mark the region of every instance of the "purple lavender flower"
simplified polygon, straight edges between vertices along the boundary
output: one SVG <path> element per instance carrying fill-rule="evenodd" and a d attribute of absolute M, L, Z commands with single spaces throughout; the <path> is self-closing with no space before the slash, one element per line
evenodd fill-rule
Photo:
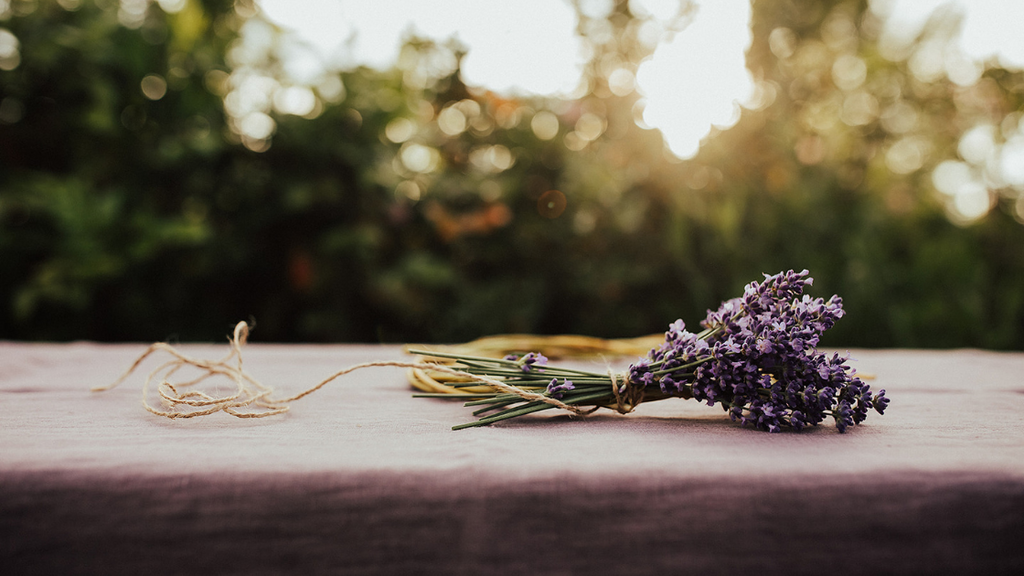
<path fill-rule="evenodd" d="M 689 333 L 681 320 L 674 322 L 666 333 L 665 342 L 629 369 L 629 379 L 652 387 L 656 382 L 663 394 L 689 395 L 710 405 L 720 402 L 733 419 L 760 429 L 775 432 L 786 426 L 798 429 L 820 423 L 830 415 L 841 432 L 865 419 L 870 408 L 882 413 L 889 401 L 882 392 L 872 396 L 869 388 L 846 363 L 847 359 L 836 354 L 831 357 L 816 351 L 822 333 L 844 315 L 841 298 L 833 296 L 826 301 L 803 294 L 804 289 L 813 283 L 806 270 L 784 272 L 747 285 L 742 296 L 726 301 L 715 311 L 708 311 L 700 334 Z"/>
<path fill-rule="evenodd" d="M 521 366 L 523 372 L 529 372 L 532 370 L 543 372 L 543 367 L 548 363 L 548 358 L 539 353 L 530 352 L 517 361 Z"/>
<path fill-rule="evenodd" d="M 833 411 L 837 429 L 841 432 L 845 432 L 847 427 L 854 424 L 853 415 L 854 417 L 854 412 L 847 400 L 842 400 Z"/>
<path fill-rule="evenodd" d="M 875 395 L 872 401 L 873 408 L 880 414 L 883 414 L 891 399 L 885 397 L 885 391 L 883 388 L 879 393 Z"/>
<path fill-rule="evenodd" d="M 558 379 L 554 377 L 548 385 L 546 390 L 548 395 L 560 399 L 564 393 L 575 389 L 574 384 L 569 379 L 563 378 L 562 384 L 558 384 Z"/>
<path fill-rule="evenodd" d="M 545 371 L 541 368 L 547 364 L 548 358 L 539 353 L 530 352 L 522 356 L 511 354 L 505 356 L 504 360 L 516 362 L 524 373 L 528 373 L 532 371 L 541 372 Z"/>

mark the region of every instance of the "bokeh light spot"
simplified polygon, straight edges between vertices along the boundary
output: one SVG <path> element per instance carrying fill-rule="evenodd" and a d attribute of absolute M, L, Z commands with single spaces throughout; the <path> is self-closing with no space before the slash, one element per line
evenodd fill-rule
<path fill-rule="evenodd" d="M 149 6 L 149 0 L 120 0 L 118 14 L 118 18 L 121 24 L 130 29 L 137 29 L 144 24 Z"/>
<path fill-rule="evenodd" d="M 605 120 L 596 114 L 588 113 L 584 113 L 577 121 L 575 127 L 575 131 L 578 137 L 586 141 L 595 141 L 605 131 L 607 124 Z"/>
<path fill-rule="evenodd" d="M 889 169 L 898 174 L 909 174 L 919 169 L 923 166 L 929 152 L 928 142 L 922 138 L 914 137 L 901 138 L 886 151 L 885 161 Z"/>
<path fill-rule="evenodd" d="M 576 234 L 581 235 L 585 235 L 594 231 L 597 225 L 597 217 L 594 212 L 586 210 L 578 210 L 573 219 L 573 229 Z"/>
<path fill-rule="evenodd" d="M 514 159 L 510 150 L 503 145 L 497 144 L 498 145 L 491 146 L 488 152 L 488 158 L 492 165 L 499 170 L 505 170 L 509 168 L 513 165 Z"/>
<path fill-rule="evenodd" d="M 970 57 L 959 50 L 947 49 L 945 54 L 944 63 L 944 67 L 946 74 L 950 81 L 960 86 L 967 87 L 974 85 L 981 77 L 985 67 L 979 62 Z"/>
<path fill-rule="evenodd" d="M 265 139 L 272 135 L 276 127 L 274 120 L 268 115 L 262 112 L 251 112 L 245 116 L 239 121 L 238 126 L 241 134 L 255 140 L 260 140 Z"/>
<path fill-rule="evenodd" d="M 411 171 L 420 173 L 431 172 L 437 167 L 438 157 L 437 151 L 422 144 L 406 143 L 402 148 L 399 154 L 400 159 L 403 165 Z"/>
<path fill-rule="evenodd" d="M 346 95 L 346 89 L 339 75 L 326 75 L 317 85 L 317 91 L 324 100 L 330 103 L 339 103 L 343 101 Z"/>
<path fill-rule="evenodd" d="M 151 74 L 144 77 L 140 83 L 141 89 L 145 97 L 151 100 L 159 100 L 165 96 L 167 91 L 167 84 L 163 77 L 155 74 Z"/>
<path fill-rule="evenodd" d="M 648 49 L 654 49 L 666 34 L 665 28 L 661 23 L 656 20 L 645 20 L 639 27 L 637 31 L 637 38 L 641 45 Z"/>
<path fill-rule="evenodd" d="M 437 123 L 440 130 L 448 136 L 455 136 L 465 131 L 467 127 L 467 119 L 464 113 L 456 106 L 448 106 L 438 114 Z"/>
<path fill-rule="evenodd" d="M 932 173 L 932 180 L 933 184 L 938 191 L 949 196 L 954 196 L 961 187 L 965 184 L 972 181 L 972 174 L 970 166 L 963 162 L 951 160 L 945 160 L 937 165 Z"/>
<path fill-rule="evenodd" d="M 635 76 L 629 69 L 623 68 L 616 68 L 608 77 L 608 83 L 610 91 L 617 96 L 626 96 L 633 92 L 635 88 Z"/>
<path fill-rule="evenodd" d="M 0 70 L 10 71 L 15 69 L 19 65 L 21 60 L 20 51 L 20 45 L 16 36 L 8 30 L 4 28 L 0 28 Z"/>
<path fill-rule="evenodd" d="M 510 150 L 504 146 L 499 144 L 491 146 L 482 146 L 475 149 L 470 153 L 469 157 L 470 163 L 474 165 L 477 169 L 485 173 L 496 173 L 509 169 L 514 163 L 514 158 Z"/>
<path fill-rule="evenodd" d="M 878 100 L 868 92 L 856 92 L 846 97 L 843 103 L 841 115 L 842 122 L 850 126 L 861 126 L 869 124 L 878 118 Z"/>
<path fill-rule="evenodd" d="M 226 71 L 215 69 L 208 72 L 204 75 L 204 84 L 209 92 L 215 95 L 223 97 L 229 92 L 229 82 L 230 76 Z"/>
<path fill-rule="evenodd" d="M 784 60 L 793 55 L 796 47 L 796 37 L 792 30 L 782 27 L 773 29 L 769 36 L 769 47 L 772 53 L 778 58 Z"/>
<path fill-rule="evenodd" d="M 566 134 L 563 140 L 565 146 L 570 150 L 576 152 L 583 150 L 588 145 L 589 141 L 580 137 L 575 131 Z"/>
<path fill-rule="evenodd" d="M 633 120 L 635 125 L 642 129 L 647 130 L 653 129 L 653 127 L 647 124 L 643 117 L 644 112 L 647 104 L 647 99 L 640 98 L 634 103 L 631 110 Z"/>
<path fill-rule="evenodd" d="M 275 91 L 273 101 L 274 107 L 279 113 L 301 116 L 307 116 L 317 107 L 317 100 L 315 95 L 312 90 L 304 86 L 290 86 Z"/>
<path fill-rule="evenodd" d="M 1024 187 L 1024 133 L 1010 138 L 1003 146 L 1000 155 L 1000 168 L 1002 177 L 1008 184 L 1019 187 Z"/>
<path fill-rule="evenodd" d="M 841 52 L 848 50 L 855 50 L 858 43 L 858 32 L 857 27 L 849 14 L 842 10 L 835 10 L 826 18 L 821 27 L 821 35 L 824 42 L 834 51 Z"/>
<path fill-rule="evenodd" d="M 522 119 L 522 108 L 511 102 L 501 104 L 494 109 L 493 114 L 495 122 L 502 128 L 507 130 L 516 127 Z"/>
<path fill-rule="evenodd" d="M 174 14 L 182 11 L 188 3 L 188 0 L 157 0 L 157 2 L 163 11 L 170 14 Z"/>
<path fill-rule="evenodd" d="M 995 133 L 995 127 L 987 124 L 982 124 L 974 127 L 965 132 L 960 138 L 957 149 L 961 157 L 972 164 L 983 164 L 995 150 L 996 146 L 994 139 Z"/>
<path fill-rule="evenodd" d="M 416 132 L 416 124 L 409 119 L 404 117 L 398 117 L 389 122 L 385 128 L 385 135 L 391 142 L 398 143 L 402 143 L 408 141 Z"/>
<path fill-rule="evenodd" d="M 943 51 L 944 45 L 938 41 L 926 41 L 915 51 L 908 63 L 911 71 L 915 77 L 922 82 L 928 83 L 935 82 L 942 78 L 945 73 L 945 59 Z"/>
<path fill-rule="evenodd" d="M 882 113 L 880 118 L 882 126 L 889 132 L 895 134 L 901 134 L 909 132 L 917 127 L 920 115 L 917 108 L 913 105 L 901 99 L 885 109 Z"/>
<path fill-rule="evenodd" d="M 867 65 L 863 60 L 853 55 L 846 54 L 841 56 L 834 61 L 832 68 L 832 77 L 836 86 L 843 90 L 854 90 L 861 86 L 864 82 L 867 76 Z"/>
<path fill-rule="evenodd" d="M 989 192 L 982 184 L 975 182 L 971 182 L 962 186 L 954 198 L 953 207 L 958 215 L 966 222 L 974 221 L 985 215 L 989 210 L 991 206 L 991 197 Z"/>
<path fill-rule="evenodd" d="M 542 140 L 550 140 L 557 136 L 559 129 L 559 123 L 558 119 L 552 112 L 546 111 L 541 111 L 534 115 L 531 121 L 531 128 L 536 137 Z"/>
<path fill-rule="evenodd" d="M 549 190 L 540 195 L 537 201 L 537 208 L 538 212 L 543 218 L 552 219 L 556 218 L 563 213 L 567 205 L 567 200 L 564 194 L 558 190 Z"/>
<path fill-rule="evenodd" d="M 420 186 L 414 181 L 408 180 L 404 180 L 397 185 L 395 191 L 397 197 L 404 198 L 413 201 L 417 201 L 421 199 L 421 194 L 422 192 Z"/>

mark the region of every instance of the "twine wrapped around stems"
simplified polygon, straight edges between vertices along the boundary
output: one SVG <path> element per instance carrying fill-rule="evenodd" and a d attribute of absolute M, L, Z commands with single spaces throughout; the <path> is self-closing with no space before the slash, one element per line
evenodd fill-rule
<path fill-rule="evenodd" d="M 609 369 L 608 372 L 615 401 L 615 410 L 621 414 L 627 414 L 636 409 L 639 404 L 643 402 L 645 394 L 645 387 L 642 385 L 638 385 L 630 380 L 627 375 L 623 375 L 623 384 L 620 386 L 618 382 L 619 378 L 613 370 Z"/>

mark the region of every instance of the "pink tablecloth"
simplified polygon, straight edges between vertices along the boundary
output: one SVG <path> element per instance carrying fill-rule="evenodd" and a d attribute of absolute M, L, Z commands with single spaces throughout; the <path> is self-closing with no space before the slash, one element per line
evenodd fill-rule
<path fill-rule="evenodd" d="M 579 421 L 551 411 L 485 428 L 451 431 L 449 427 L 473 418 L 458 402 L 412 398 L 400 368 L 359 371 L 294 404 L 290 413 L 259 420 L 239 420 L 222 413 L 196 420 L 168 420 L 151 415 L 139 404 L 142 373 L 115 390 L 95 395 L 88 388 L 114 380 L 145 347 L 137 345 L 0 343 L 0 565 L 3 573 L 511 573 L 773 573 L 1024 573 L 1024 354 L 971 351 L 853 350 L 854 365 L 892 398 L 890 410 L 841 435 L 831 425 L 796 433 L 767 434 L 739 427 L 718 410 L 680 399 L 646 404 L 628 417 L 606 412 Z M 404 359 L 400 348 L 385 346 L 293 346 L 252 344 L 245 349 L 248 371 L 285 393 L 297 392 L 345 366 L 369 360 Z M 226 347 L 191 345 L 184 349 L 194 355 L 219 359 Z"/>

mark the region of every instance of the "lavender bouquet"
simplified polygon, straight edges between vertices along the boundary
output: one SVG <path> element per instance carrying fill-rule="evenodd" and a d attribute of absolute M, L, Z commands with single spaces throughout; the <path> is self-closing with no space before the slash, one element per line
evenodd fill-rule
<path fill-rule="evenodd" d="M 501 359 L 422 350 L 409 351 L 447 364 L 435 368 L 445 374 L 463 377 L 447 384 L 465 393 L 425 393 L 419 397 L 464 398 L 467 406 L 475 406 L 478 420 L 452 427 L 458 429 L 489 424 L 555 407 L 581 415 L 603 407 L 626 414 L 643 402 L 675 397 L 696 399 L 711 406 L 720 405 L 733 420 L 770 432 L 817 425 L 831 416 L 840 432 L 863 421 L 871 409 L 883 413 L 889 401 L 883 390 L 875 395 L 846 363 L 847 358 L 817 352 L 820 335 L 843 316 L 841 297 L 811 298 L 803 292 L 813 281 L 805 271 L 781 273 L 747 285 L 742 296 L 724 302 L 718 310 L 709 312 L 699 332 L 689 332 L 681 319 L 671 324 L 662 343 L 629 367 L 625 373 L 600 373 L 553 366 L 540 353 L 507 356 Z"/>

